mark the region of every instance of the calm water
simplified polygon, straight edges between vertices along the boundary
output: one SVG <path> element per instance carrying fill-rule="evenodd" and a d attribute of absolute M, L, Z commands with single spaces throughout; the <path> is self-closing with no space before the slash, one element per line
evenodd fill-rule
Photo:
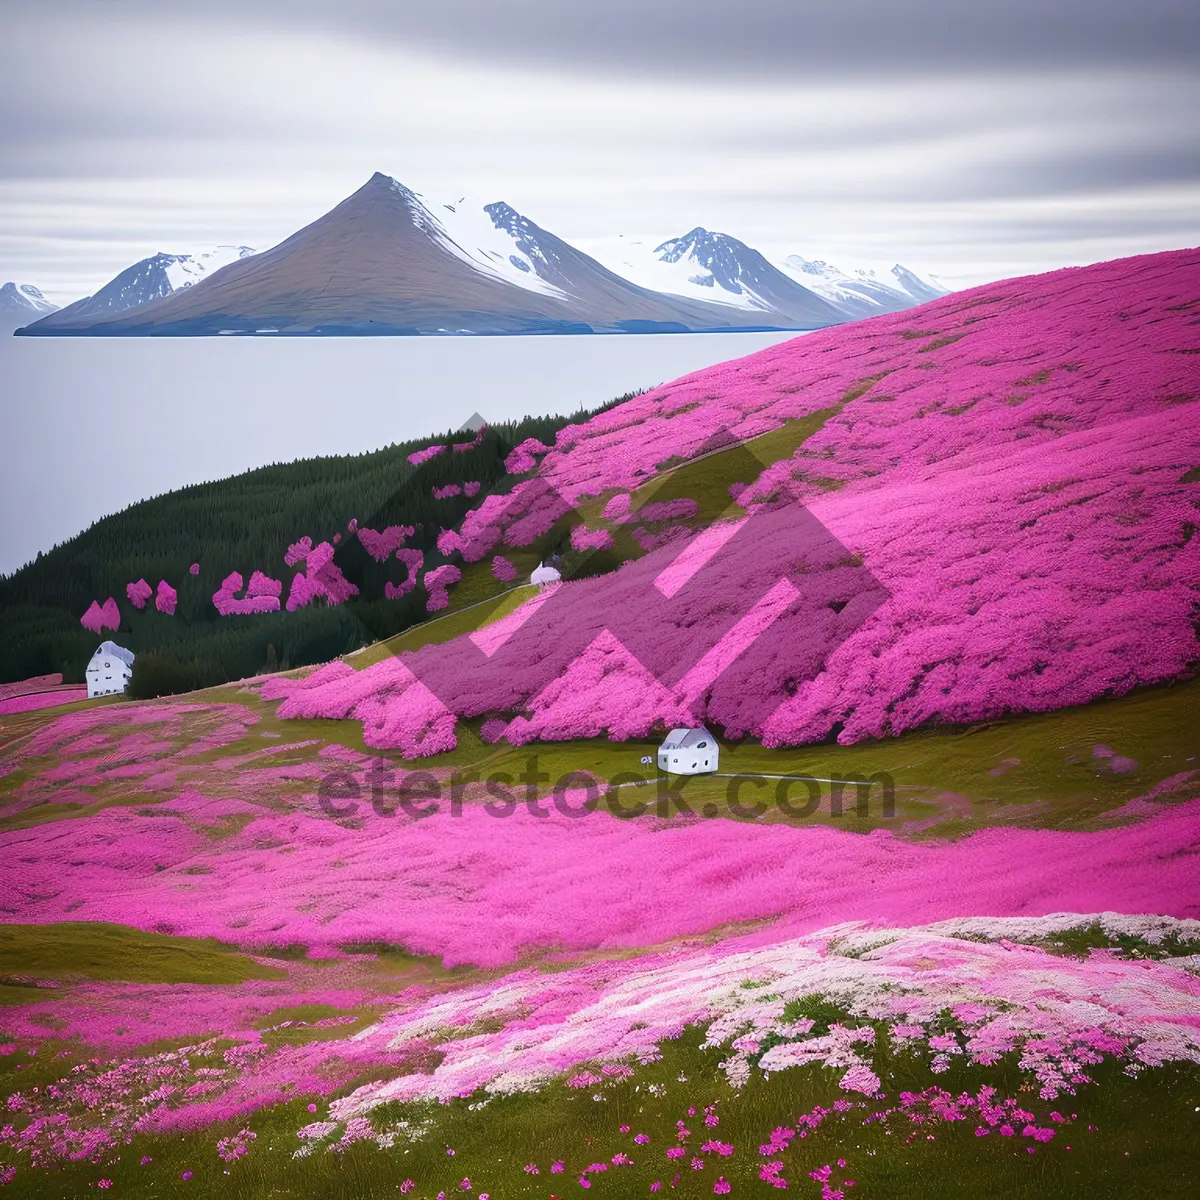
<path fill-rule="evenodd" d="M 0 572 L 6 572 L 107 514 L 154 494 L 270 463 L 321 454 L 361 452 L 461 424 L 476 410 L 493 423 L 522 415 L 567 412 L 786 340 L 789 333 L 642 336 L 330 339 L 33 339 L 0 337 Z"/>

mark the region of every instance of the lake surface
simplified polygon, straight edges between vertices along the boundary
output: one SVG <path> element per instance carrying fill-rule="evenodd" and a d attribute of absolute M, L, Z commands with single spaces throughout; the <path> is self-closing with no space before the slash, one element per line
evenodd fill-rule
<path fill-rule="evenodd" d="M 731 334 L 449 338 L 329 338 L 61 339 L 0 337 L 0 573 L 10 571 L 105 515 L 152 495 L 274 462 L 325 454 L 358 453 L 463 424 L 475 410 L 492 423 L 524 415 L 568 412 L 781 342 L 795 334 Z"/>

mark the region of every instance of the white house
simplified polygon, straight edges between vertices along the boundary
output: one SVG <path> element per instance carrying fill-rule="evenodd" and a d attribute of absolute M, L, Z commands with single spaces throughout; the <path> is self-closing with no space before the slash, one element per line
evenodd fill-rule
<path fill-rule="evenodd" d="M 96 650 L 86 670 L 86 679 L 89 698 L 104 695 L 124 692 L 131 676 L 135 655 L 130 651 L 106 639 Z"/>
<path fill-rule="evenodd" d="M 561 574 L 556 568 L 539 563 L 532 573 L 530 579 L 530 583 L 541 586 L 561 581 Z"/>
<path fill-rule="evenodd" d="M 709 731 L 703 727 L 695 728 L 678 728 L 671 731 L 661 745 L 658 752 L 658 769 L 671 774 L 686 775 L 716 772 L 718 765 L 718 744 Z"/>

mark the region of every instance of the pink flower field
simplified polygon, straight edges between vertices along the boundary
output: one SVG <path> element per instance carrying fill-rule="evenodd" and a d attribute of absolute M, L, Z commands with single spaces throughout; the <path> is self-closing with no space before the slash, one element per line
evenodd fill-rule
<path fill-rule="evenodd" d="M 1189 1136 L 1200 1095 L 1200 745 L 1197 728 L 1200 597 L 1200 251 L 1180 251 L 989 285 L 893 315 L 824 330 L 659 387 L 507 455 L 510 490 L 491 490 L 440 538 L 428 571 L 408 525 L 346 528 L 373 560 L 406 565 L 390 600 L 421 586 L 438 620 L 346 658 L 174 697 L 38 711 L 62 678 L 39 677 L 0 695 L 0 1178 L 16 1194 L 299 1195 L 519 1197 L 796 1194 L 829 1200 L 916 1195 L 1192 1195 L 1200 1185 Z M 288 578 L 228 576 L 213 598 L 222 616 L 354 599 L 327 543 L 303 537 L 287 550 Z M 721 752 L 716 774 L 666 777 L 654 756 L 668 729 L 703 723 Z M 516 592 L 552 530 L 558 530 L 564 581 Z M 172 613 L 175 590 L 136 580 L 127 599 Z M 89 632 L 109 628 L 111 599 L 84 617 Z M 418 450 L 414 464 L 479 442 Z"/>

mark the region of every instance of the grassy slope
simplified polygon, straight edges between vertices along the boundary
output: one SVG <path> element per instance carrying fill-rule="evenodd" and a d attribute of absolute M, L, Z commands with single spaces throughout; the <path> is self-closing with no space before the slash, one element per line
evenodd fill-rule
<path fill-rule="evenodd" d="M 378 1123 L 407 1121 L 409 1132 L 389 1151 L 361 1141 L 338 1154 L 322 1150 L 298 1161 L 296 1130 L 316 1118 L 307 1111 L 308 1096 L 191 1134 L 142 1135 L 122 1151 L 47 1172 L 26 1170 L 18 1177 L 19 1195 L 37 1197 L 84 1196 L 101 1177 L 113 1180 L 114 1194 L 181 1195 L 181 1173 L 192 1172 L 185 1194 L 206 1197 L 339 1197 L 356 1200 L 395 1195 L 404 1179 L 420 1181 L 412 1196 L 431 1200 L 439 1191 L 462 1196 L 461 1180 L 496 1198 L 578 1195 L 580 1169 L 624 1151 L 634 1162 L 596 1176 L 588 1195 L 615 1198 L 649 1195 L 652 1180 L 663 1181 L 665 1195 L 710 1196 L 719 1174 L 731 1183 L 734 1196 L 772 1196 L 778 1191 L 758 1180 L 759 1150 L 773 1129 L 820 1104 L 828 1108 L 840 1098 L 836 1070 L 812 1068 L 788 1070 L 737 1091 L 727 1085 L 718 1065 L 724 1051 L 702 1049 L 699 1031 L 664 1044 L 663 1060 L 600 1092 L 554 1085 L 539 1093 L 496 1098 L 479 1095 L 447 1105 L 390 1105 L 376 1114 Z M 829 1163 L 836 1181 L 855 1179 L 849 1197 L 1110 1197 L 1193 1194 L 1198 1172 L 1187 1133 L 1200 1100 L 1200 1067 L 1163 1068 L 1131 1080 L 1117 1070 L 1099 1071 L 1099 1084 L 1059 1104 L 1070 1120 L 1033 1156 L 1017 1138 L 976 1138 L 973 1121 L 915 1127 L 897 1118 L 863 1127 L 861 1110 L 835 1116 L 780 1156 L 793 1191 L 815 1197 L 821 1193 L 806 1173 Z M 990 1069 L 959 1065 L 935 1078 L 905 1054 L 884 1046 L 888 1096 L 938 1085 L 955 1094 L 989 1084 L 1004 1091 L 1021 1086 L 1011 1058 Z M 36 1060 L 19 1053 L 0 1060 L 0 1094 L 49 1082 L 83 1056 L 77 1047 L 66 1047 L 68 1058 L 45 1061 L 58 1047 L 51 1042 Z M 247 1125 L 257 1134 L 247 1155 L 227 1167 L 214 1152 L 215 1141 Z M 693 1130 L 688 1156 L 672 1167 L 662 1152 L 675 1141 L 677 1119 Z M 709 1130 L 687 1111 L 715 1102 L 721 1125 Z M 695 1150 L 710 1136 L 736 1147 L 729 1158 Z M 1030 1097 L 1024 1101 L 1043 1115 L 1051 1106 Z M 634 1131 L 651 1137 L 644 1148 L 631 1142 Z M 549 1174 L 555 1159 L 565 1163 L 562 1174 Z M 683 1174 L 678 1188 L 668 1186 L 676 1169 Z M 693 1155 L 705 1163 L 700 1171 L 689 1166 Z M 524 1170 L 526 1162 L 538 1165 L 537 1176 Z"/>

